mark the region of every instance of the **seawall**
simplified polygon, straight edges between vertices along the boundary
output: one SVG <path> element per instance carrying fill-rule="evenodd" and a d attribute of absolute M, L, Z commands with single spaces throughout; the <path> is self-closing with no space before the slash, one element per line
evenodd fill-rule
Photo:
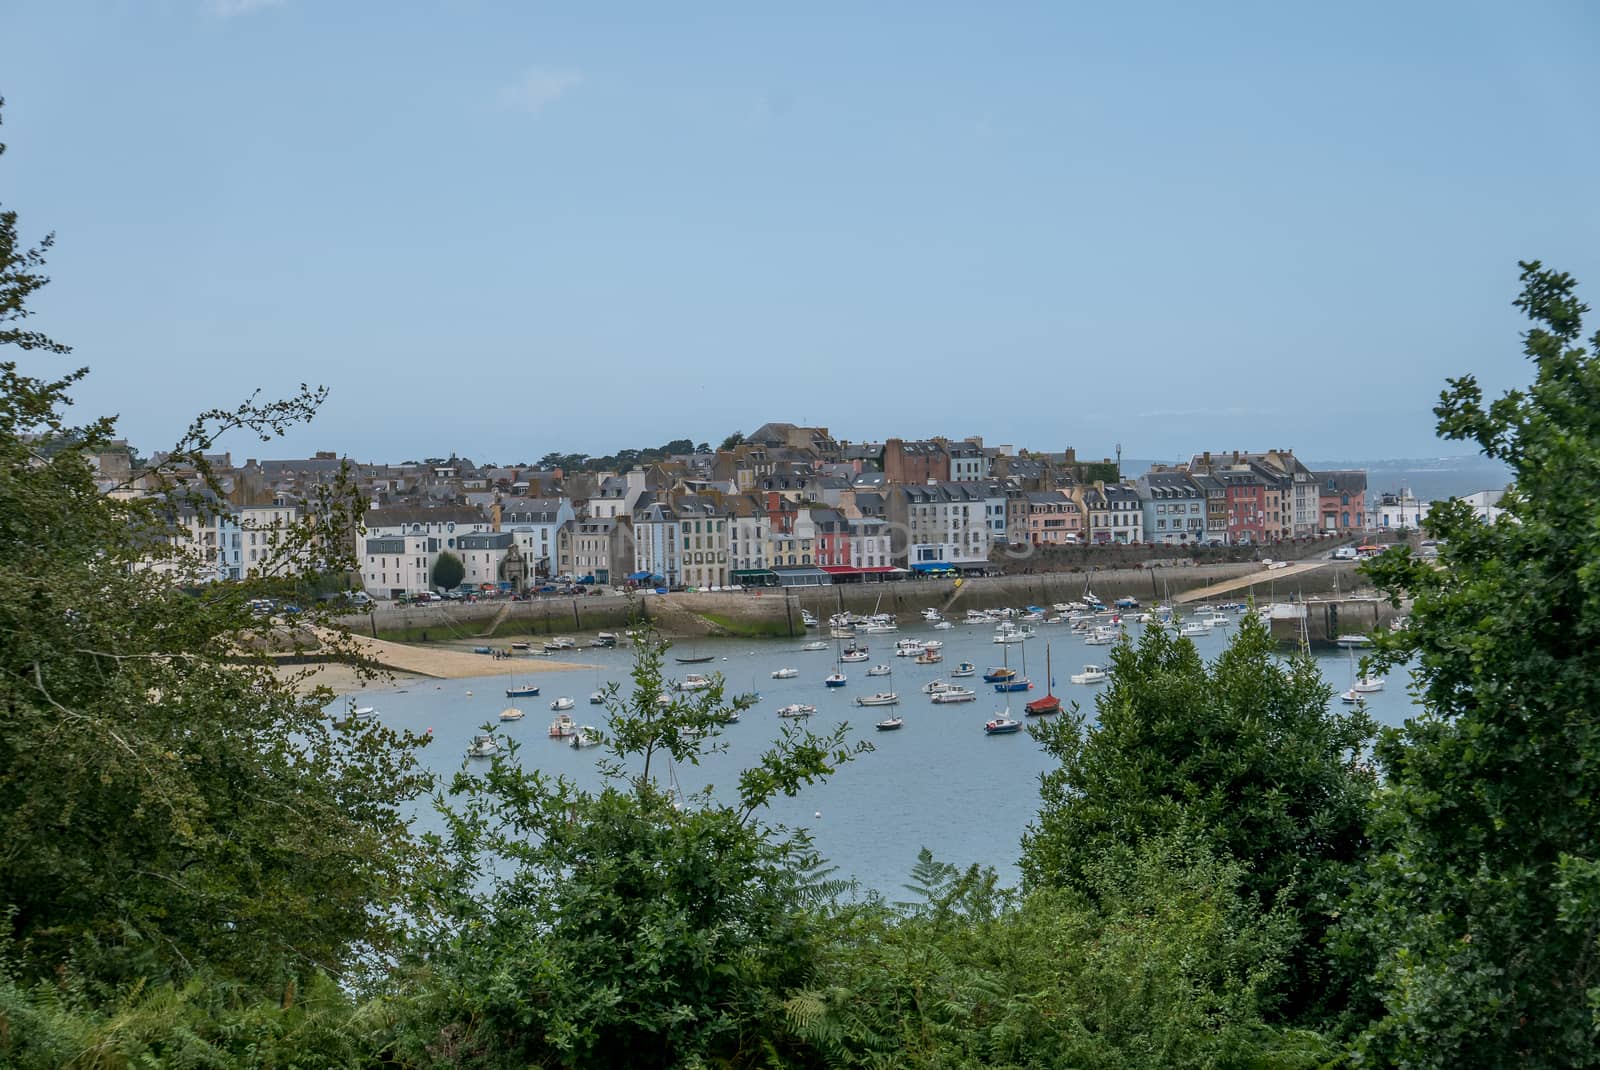
<path fill-rule="evenodd" d="M 800 611 L 806 608 L 822 620 L 839 611 L 917 615 L 929 607 L 958 616 L 969 610 L 1076 601 L 1088 590 L 1107 602 L 1130 595 L 1145 602 L 1166 601 L 1184 592 L 1229 580 L 1249 578 L 1250 582 L 1229 593 L 1225 600 L 1266 602 L 1371 590 L 1359 584 L 1354 563 L 1338 562 L 1284 578 L 1256 563 L 1038 573 L 956 580 L 946 579 L 746 591 L 540 599 L 526 602 L 443 603 L 420 606 L 381 606 L 370 613 L 346 616 L 340 622 L 358 634 L 402 642 L 493 640 L 626 629 L 641 615 L 668 636 L 788 637 L 804 634 Z"/>

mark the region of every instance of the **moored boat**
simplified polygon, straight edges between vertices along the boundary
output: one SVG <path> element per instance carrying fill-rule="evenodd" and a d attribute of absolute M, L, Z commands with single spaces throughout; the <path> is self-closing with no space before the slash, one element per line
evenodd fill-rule
<path fill-rule="evenodd" d="M 832 688 L 843 687 L 847 682 L 847 677 L 842 671 L 835 671 L 824 678 L 824 683 L 826 687 Z"/>
<path fill-rule="evenodd" d="M 792 667 L 782 667 L 771 672 L 771 679 L 789 679 L 796 678 L 799 674 L 799 669 Z"/>
<path fill-rule="evenodd" d="M 976 670 L 973 664 L 969 662 L 964 661 L 959 663 L 951 672 L 951 676 L 957 678 L 970 677 L 975 675 Z"/>
<path fill-rule="evenodd" d="M 537 697 L 541 691 L 539 685 L 531 685 L 514 686 L 505 690 L 506 698 Z"/>
<path fill-rule="evenodd" d="M 780 707 L 777 711 L 778 716 L 782 718 L 804 718 L 813 715 L 816 711 L 815 705 L 799 703 L 794 703 Z"/>
<path fill-rule="evenodd" d="M 1022 723 L 1010 717 L 1008 713 L 997 715 L 985 724 L 984 728 L 986 735 L 1010 734 L 1018 732 Z"/>
<path fill-rule="evenodd" d="M 562 696 L 553 700 L 550 705 L 550 709 L 554 711 L 564 711 L 573 709 L 575 705 L 574 699 L 569 696 Z"/>
<path fill-rule="evenodd" d="M 827 649 L 828 645 L 825 641 L 816 640 L 804 643 L 800 649 L 804 651 L 822 651 Z"/>
<path fill-rule="evenodd" d="M 704 690 L 709 689 L 712 685 L 712 680 L 702 674 L 690 673 L 675 684 L 676 690 L 686 692 Z"/>
<path fill-rule="evenodd" d="M 975 701 L 977 696 L 976 692 L 971 689 L 955 685 L 950 685 L 931 695 L 931 701 L 935 704 L 954 704 Z"/>
<path fill-rule="evenodd" d="M 504 722 L 523 720 L 524 713 L 521 709 L 514 707 L 508 707 L 500 712 L 499 719 Z"/>
<path fill-rule="evenodd" d="M 902 717 L 894 716 L 876 722 L 875 728 L 879 731 L 889 731 L 898 730 L 903 727 L 904 721 Z"/>
<path fill-rule="evenodd" d="M 571 717 L 564 714 L 554 720 L 549 727 L 548 734 L 551 738 L 564 738 L 576 734 L 577 726 Z"/>
<path fill-rule="evenodd" d="M 873 666 L 867 670 L 865 675 L 869 677 L 878 677 L 891 675 L 892 671 L 892 667 L 887 664 L 879 664 Z"/>
<path fill-rule="evenodd" d="M 879 692 L 868 696 L 858 696 L 855 700 L 855 705 L 863 707 L 898 705 L 899 699 L 896 692 Z"/>
<path fill-rule="evenodd" d="M 480 734 L 474 736 L 466 751 L 466 757 L 471 758 L 484 758 L 491 757 L 499 752 L 498 744 L 492 735 Z"/>
<path fill-rule="evenodd" d="M 1072 674 L 1069 678 L 1072 684 L 1091 685 L 1106 682 L 1108 674 L 1104 668 L 1098 665 L 1086 664 L 1080 673 Z"/>
<path fill-rule="evenodd" d="M 542 649 L 547 652 L 568 651 L 577 649 L 576 641 L 569 637 L 556 637 L 544 642 Z"/>

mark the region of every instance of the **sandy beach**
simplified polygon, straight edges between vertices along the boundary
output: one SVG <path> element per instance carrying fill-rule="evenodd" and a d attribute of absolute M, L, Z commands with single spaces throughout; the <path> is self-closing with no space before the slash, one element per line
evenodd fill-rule
<path fill-rule="evenodd" d="M 411 645 L 349 634 L 346 638 L 361 655 L 371 660 L 380 670 L 377 678 L 365 679 L 354 666 L 340 662 L 282 665 L 276 670 L 283 679 L 304 673 L 301 688 L 327 687 L 338 695 L 391 688 L 401 683 L 426 679 L 456 679 L 489 675 L 507 669 L 508 662 L 472 652 L 466 645 Z M 517 672 L 523 675 L 593 669 L 591 664 L 553 660 L 543 656 L 518 656 L 513 659 Z"/>

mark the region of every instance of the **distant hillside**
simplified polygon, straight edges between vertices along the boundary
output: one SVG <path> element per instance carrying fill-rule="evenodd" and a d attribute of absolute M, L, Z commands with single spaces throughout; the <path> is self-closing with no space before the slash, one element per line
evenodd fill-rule
<path fill-rule="evenodd" d="M 1409 488 L 1421 500 L 1436 500 L 1488 489 L 1501 489 L 1510 481 L 1510 474 L 1504 466 L 1479 456 L 1368 460 L 1306 460 L 1307 465 L 1314 470 L 1363 469 L 1367 471 L 1369 489 L 1376 493 Z M 1157 462 L 1135 459 L 1123 459 L 1123 471 L 1125 478 L 1136 478 Z"/>

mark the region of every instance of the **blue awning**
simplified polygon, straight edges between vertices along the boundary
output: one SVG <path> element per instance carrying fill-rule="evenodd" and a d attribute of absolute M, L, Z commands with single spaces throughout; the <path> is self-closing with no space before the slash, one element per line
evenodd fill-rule
<path fill-rule="evenodd" d="M 921 573 L 956 572 L 955 567 L 945 562 L 920 562 L 911 564 L 911 571 Z"/>
<path fill-rule="evenodd" d="M 653 578 L 653 574 L 647 571 L 641 571 L 626 575 L 628 580 L 638 582 L 649 580 Z"/>

